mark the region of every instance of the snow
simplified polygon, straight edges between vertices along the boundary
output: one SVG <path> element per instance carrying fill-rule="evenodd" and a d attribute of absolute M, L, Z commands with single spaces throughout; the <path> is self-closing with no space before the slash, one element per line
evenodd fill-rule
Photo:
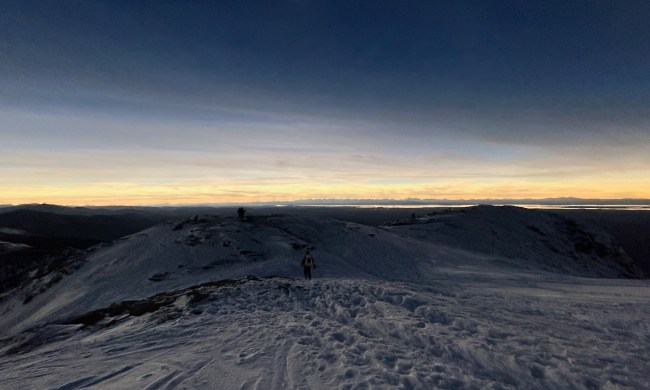
<path fill-rule="evenodd" d="M 461 248 L 495 257 L 513 267 L 543 269 L 551 271 L 563 271 L 573 275 L 614 277 L 629 276 L 638 277 L 642 274 L 634 267 L 628 267 L 632 261 L 610 235 L 600 229 L 557 214 L 508 206 L 500 207 L 484 206 L 469 208 L 421 217 L 416 223 L 398 224 L 387 227 L 403 236 L 408 236 L 449 246 Z"/>
<path fill-rule="evenodd" d="M 0 302 L 0 327 L 7 337 L 0 344 L 0 382 L 3 388 L 40 389 L 44 388 L 161 389 L 399 388 L 492 389 L 539 388 L 549 389 L 650 388 L 647 358 L 650 354 L 650 281 L 585 277 L 587 258 L 566 256 L 538 247 L 533 255 L 520 252 L 518 240 L 496 252 L 481 250 L 479 239 L 463 244 L 463 238 L 481 234 L 469 228 L 476 216 L 458 213 L 454 216 L 455 234 L 408 229 L 435 226 L 424 217 L 414 223 L 376 228 L 323 218 L 292 216 L 261 217 L 245 223 L 222 217 L 201 217 L 178 224 L 163 224 L 91 251 L 84 266 L 23 305 L 19 294 Z M 303 281 L 298 263 L 306 248 L 311 248 L 318 265 L 313 281 Z M 504 223 L 502 209 L 478 211 L 497 230 L 519 217 L 510 215 Z M 623 273 L 621 266 L 594 261 L 594 277 L 603 272 Z M 538 232 L 513 225 L 508 230 L 533 243 Z M 557 243 L 567 238 L 549 226 L 545 236 Z M 538 227 L 548 217 L 540 213 L 527 215 Z M 542 263 L 544 255 L 555 255 L 554 261 Z M 597 241 L 616 246 L 603 236 Z"/>
<path fill-rule="evenodd" d="M 27 233 L 25 231 L 13 228 L 4 227 L 0 227 L 0 233 L 10 235 L 26 235 Z"/>
<path fill-rule="evenodd" d="M 24 250 L 30 248 L 30 246 L 25 244 L 15 243 L 3 241 L 0 241 L 0 254 L 15 252 Z"/>

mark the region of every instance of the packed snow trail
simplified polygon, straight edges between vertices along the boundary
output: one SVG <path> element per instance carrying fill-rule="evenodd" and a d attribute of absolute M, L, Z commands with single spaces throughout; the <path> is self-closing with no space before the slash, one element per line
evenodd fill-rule
<path fill-rule="evenodd" d="M 252 389 L 307 388 L 316 389 L 347 388 L 543 388 L 547 389 L 584 388 L 650 388 L 646 358 L 650 353 L 650 287 L 644 282 L 600 281 L 596 287 L 588 280 L 567 280 L 563 283 L 507 283 L 500 279 L 453 288 L 360 280 L 296 280 L 271 278 L 212 288 L 207 299 L 194 304 L 180 297 L 174 304 L 143 316 L 118 318 L 112 326 L 109 320 L 63 336 L 26 353 L 5 356 L 0 366 L 5 388 L 116 389 L 233 388 Z"/>

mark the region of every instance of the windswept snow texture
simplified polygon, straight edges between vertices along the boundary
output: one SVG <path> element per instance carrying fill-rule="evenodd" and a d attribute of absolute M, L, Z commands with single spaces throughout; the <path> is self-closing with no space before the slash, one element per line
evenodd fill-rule
<path fill-rule="evenodd" d="M 0 384 L 7 389 L 216 389 L 283 389 L 287 388 L 340 389 L 398 388 L 409 389 L 522 389 L 649 389 L 650 323 L 650 284 L 647 280 L 590 278 L 584 276 L 634 276 L 636 270 L 615 254 L 617 245 L 601 232 L 542 213 L 505 208 L 479 208 L 424 217 L 379 229 L 336 220 L 294 216 L 258 217 L 243 223 L 224 217 L 199 217 L 173 224 L 160 225 L 91 251 L 82 266 L 24 304 L 19 288 L 0 298 L 0 325 L 4 338 L 0 345 Z M 313 251 L 318 267 L 313 281 L 300 280 L 299 259 L 308 247 Z M 582 237 L 594 247 L 590 254 L 568 245 L 572 237 Z M 540 235 L 558 250 L 546 249 Z M 480 228 L 489 226 L 496 232 L 480 233 Z M 492 246 L 495 233 L 504 241 Z"/>
<path fill-rule="evenodd" d="M 0 241 L 0 255 L 2 254 L 15 252 L 27 249 L 31 247 L 28 245 L 18 243 L 14 243 L 2 241 Z"/>

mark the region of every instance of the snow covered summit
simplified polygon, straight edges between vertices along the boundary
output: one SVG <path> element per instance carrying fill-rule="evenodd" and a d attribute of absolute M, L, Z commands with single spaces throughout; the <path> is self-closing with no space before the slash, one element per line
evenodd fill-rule
<path fill-rule="evenodd" d="M 243 389 L 318 388 L 649 388 L 643 357 L 650 353 L 649 314 L 650 287 L 646 281 L 601 278 L 641 276 L 610 236 L 589 226 L 547 213 L 516 208 L 483 206 L 432 214 L 378 227 L 325 218 L 285 215 L 254 216 L 243 223 L 230 216 L 200 216 L 156 226 L 89 251 L 85 259 L 72 259 L 55 275 L 43 275 L 1 297 L 0 380 L 12 388 L 239 388 Z M 313 251 L 317 266 L 314 282 L 301 281 L 300 259 L 307 248 Z"/>

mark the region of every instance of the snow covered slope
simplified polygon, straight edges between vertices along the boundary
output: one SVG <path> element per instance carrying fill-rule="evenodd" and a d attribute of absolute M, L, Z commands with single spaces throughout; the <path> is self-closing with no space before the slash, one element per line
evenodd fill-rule
<path fill-rule="evenodd" d="M 634 275 L 634 271 L 611 238 L 586 226 L 542 213 L 516 209 L 479 207 L 458 212 L 421 217 L 416 221 L 378 228 L 324 218 L 292 216 L 257 217 L 247 222 L 216 216 L 197 217 L 176 223 L 159 225 L 105 246 L 94 247 L 82 264 L 77 264 L 53 283 L 47 283 L 26 303 L 21 288 L 1 297 L 0 382 L 4 388 L 224 389 L 337 388 L 577 388 L 650 388 L 646 365 L 650 350 L 650 284 L 645 280 L 588 278 L 575 276 Z M 300 259 L 306 248 L 312 249 L 318 266 L 315 281 L 301 281 Z"/>
<path fill-rule="evenodd" d="M 93 248 L 82 268 L 45 290 L 35 294 L 29 304 L 23 304 L 25 297 L 18 289 L 11 298 L 0 303 L 0 311 L 11 311 L 13 315 L 0 317 L 0 326 L 10 331 L 24 329 L 42 322 L 105 306 L 120 300 L 143 298 L 153 294 L 214 280 L 252 275 L 263 276 L 278 275 L 299 277 L 301 273 L 299 263 L 306 248 L 314 249 L 320 277 L 378 277 L 393 280 L 416 280 L 425 276 L 420 269 L 430 264 L 431 254 L 424 245 L 379 229 L 328 219 L 283 216 L 262 218 L 249 222 L 239 222 L 233 219 L 214 216 L 194 218 L 180 223 L 162 224 L 110 244 Z"/>
<path fill-rule="evenodd" d="M 592 277 L 624 277 L 639 278 L 644 276 L 642 271 L 638 268 L 611 235 L 598 228 L 558 214 L 509 206 L 478 206 L 476 207 L 456 209 L 420 217 L 415 220 L 392 224 L 388 229 L 402 236 L 408 236 L 435 243 L 469 250 L 492 256 L 517 267 L 552 271 Z"/>

